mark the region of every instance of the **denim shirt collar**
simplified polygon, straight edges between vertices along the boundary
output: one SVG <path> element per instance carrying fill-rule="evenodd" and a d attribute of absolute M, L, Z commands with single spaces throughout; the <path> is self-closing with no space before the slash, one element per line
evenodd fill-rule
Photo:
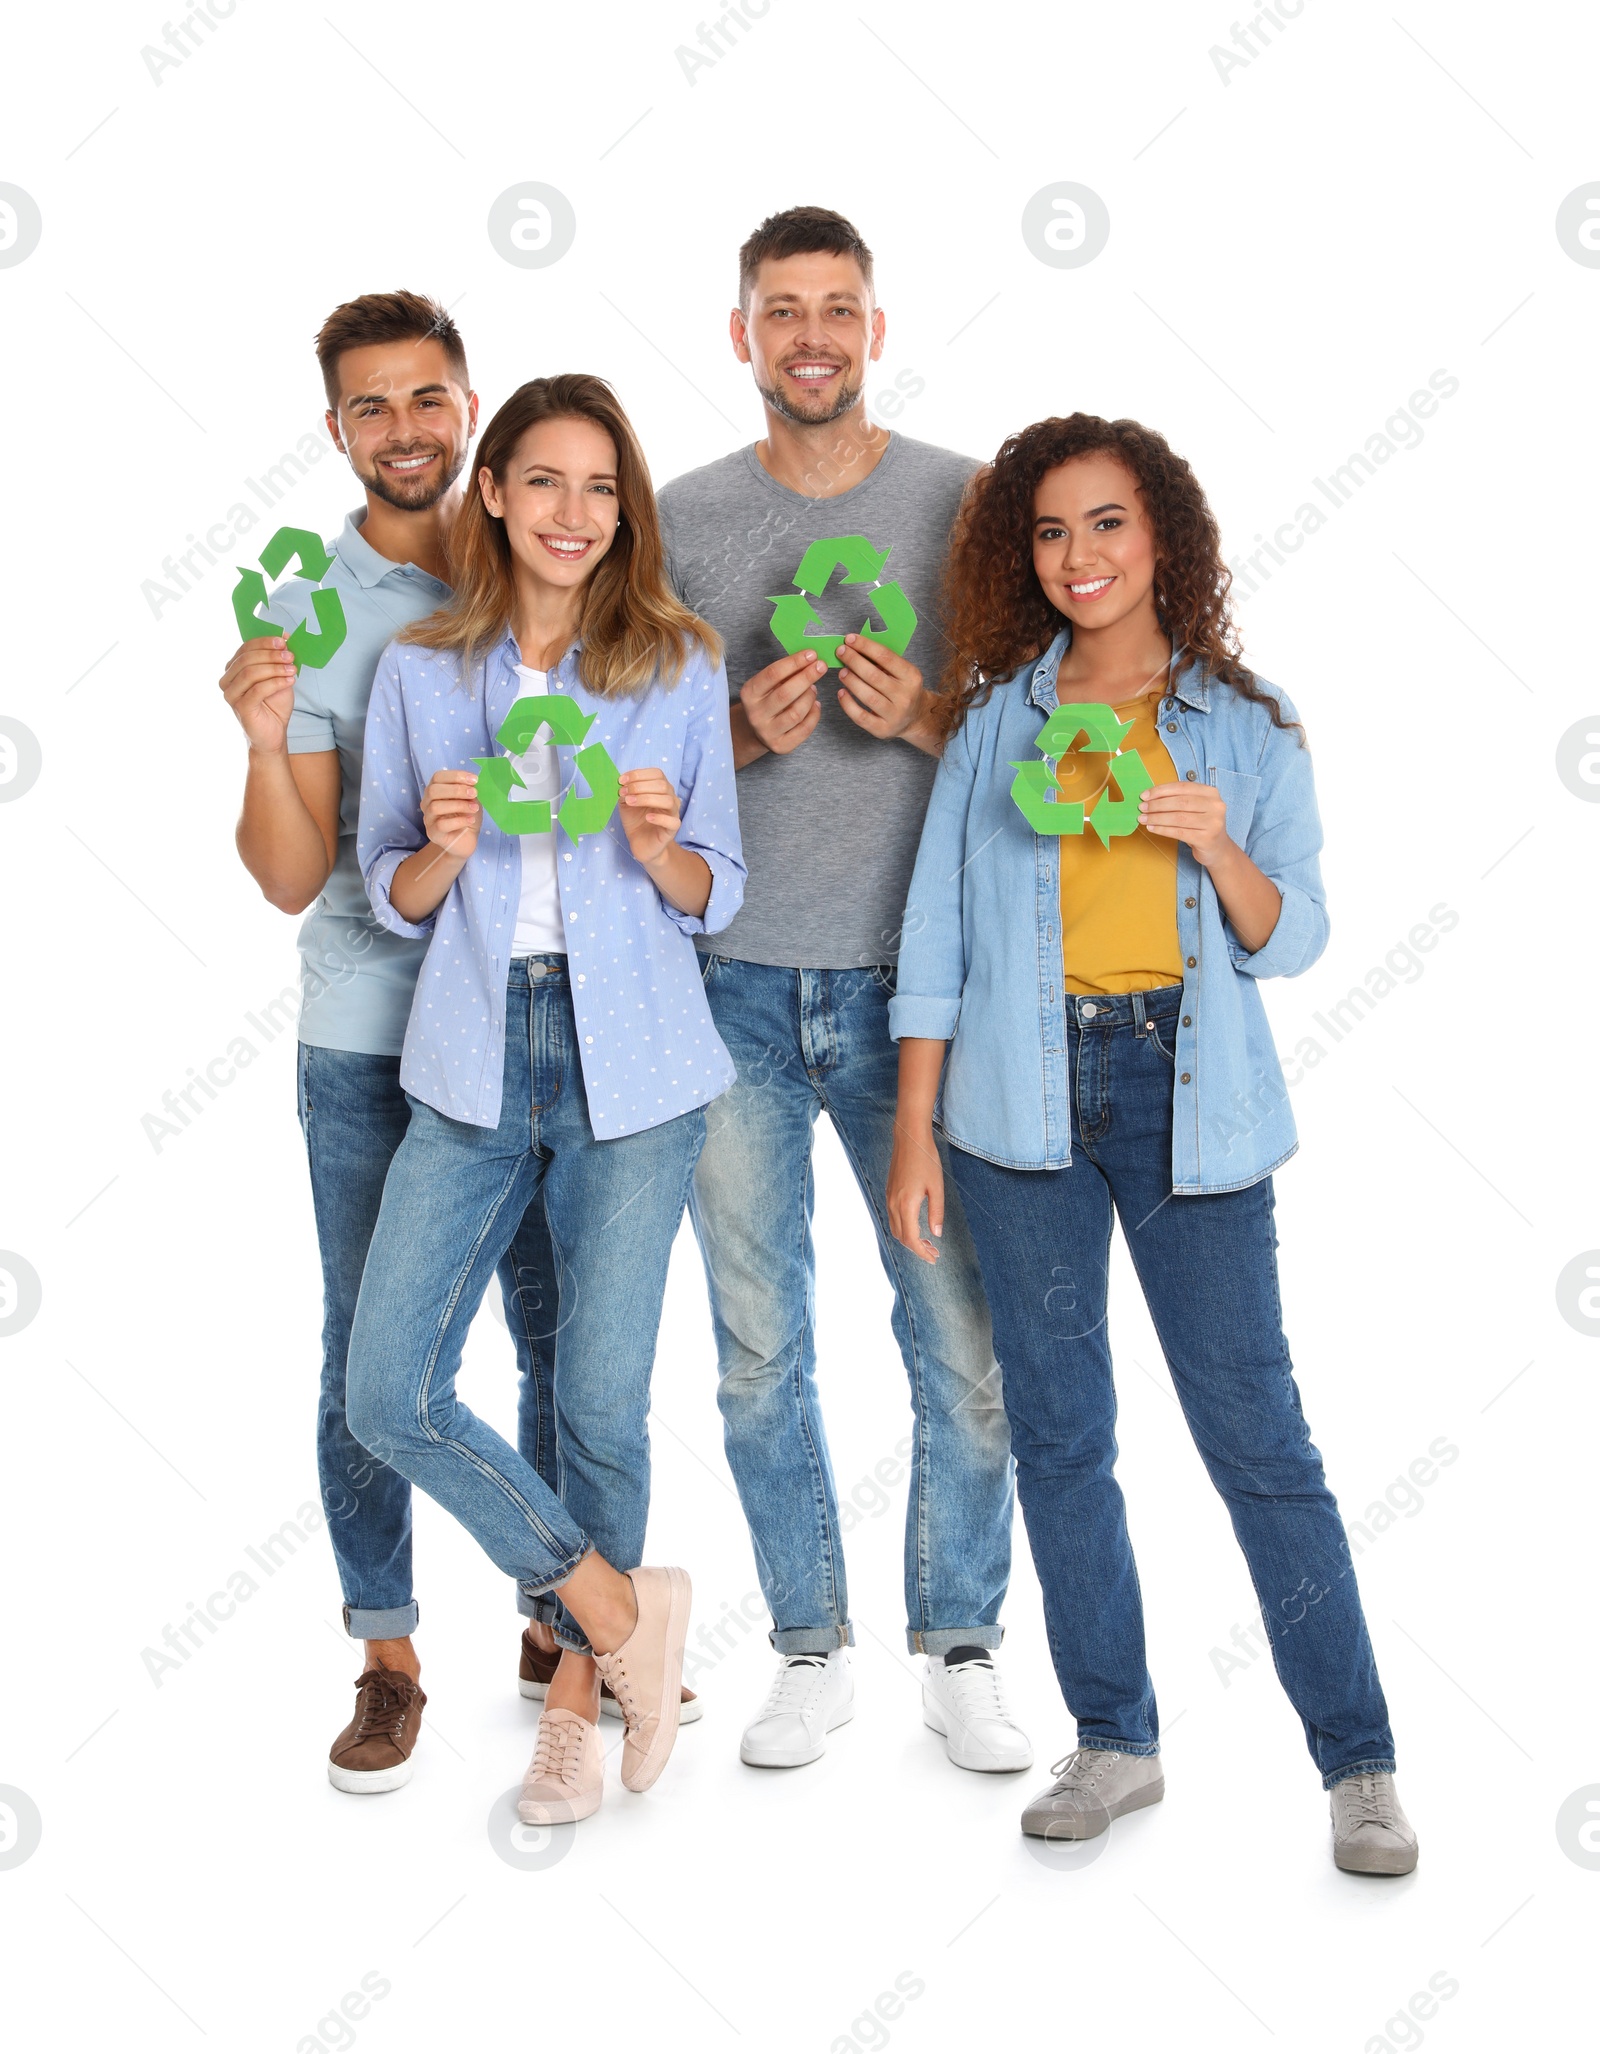
<path fill-rule="evenodd" d="M 1070 625 L 1065 625 L 1033 667 L 1028 694 L 1031 703 L 1047 711 L 1057 706 L 1056 678 L 1060 663 L 1071 643 L 1072 633 Z M 1210 711 L 1203 670 L 1192 660 L 1180 670 L 1170 687 L 1171 695 L 1187 706 L 1202 713 Z"/>

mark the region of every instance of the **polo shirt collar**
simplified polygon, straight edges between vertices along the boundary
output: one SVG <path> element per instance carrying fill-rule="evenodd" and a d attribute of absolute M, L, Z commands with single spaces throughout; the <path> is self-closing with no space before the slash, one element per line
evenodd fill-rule
<path fill-rule="evenodd" d="M 367 543 L 361 531 L 366 515 L 365 505 L 348 514 L 335 545 L 336 554 L 363 589 L 374 587 L 387 577 L 407 568 L 383 556 Z M 410 566 L 420 576 L 436 584 L 440 582 L 417 566 Z"/>

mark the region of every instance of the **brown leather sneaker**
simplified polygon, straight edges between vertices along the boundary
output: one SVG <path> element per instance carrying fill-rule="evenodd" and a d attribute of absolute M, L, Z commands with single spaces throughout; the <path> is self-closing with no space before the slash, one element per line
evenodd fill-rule
<path fill-rule="evenodd" d="M 520 1643 L 518 1688 L 521 1697 L 543 1701 L 560 1659 L 560 1651 L 547 1652 L 531 1640 L 525 1628 Z M 694 1693 L 685 1685 L 681 1693 L 680 1725 L 696 1723 L 703 1715 L 703 1706 Z M 608 1683 L 601 1682 L 601 1717 L 620 1721 L 624 1716 Z"/>
<path fill-rule="evenodd" d="M 520 1642 L 518 1690 L 522 1697 L 534 1700 L 543 1700 L 560 1661 L 560 1649 L 548 1652 L 531 1640 L 529 1629 L 524 1629 Z"/>
<path fill-rule="evenodd" d="M 340 1791 L 359 1794 L 387 1792 L 407 1784 L 412 1774 L 411 1755 L 419 1733 L 426 1697 L 420 1686 L 402 1671 L 374 1668 L 358 1677 L 355 1715 L 331 1746 L 328 1766 L 329 1780 Z"/>

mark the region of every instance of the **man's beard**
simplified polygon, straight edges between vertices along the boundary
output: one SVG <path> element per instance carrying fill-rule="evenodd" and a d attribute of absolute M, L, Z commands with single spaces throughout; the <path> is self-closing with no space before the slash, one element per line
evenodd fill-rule
<path fill-rule="evenodd" d="M 787 421 L 804 426 L 826 425 L 849 413 L 860 401 L 863 386 L 841 388 L 830 411 L 819 414 L 805 412 L 793 404 L 790 395 L 779 388 L 768 389 L 758 384 L 758 390 L 766 404 Z"/>
<path fill-rule="evenodd" d="M 437 503 L 450 489 L 460 475 L 467 459 L 467 448 L 463 446 L 452 455 L 445 445 L 435 443 L 434 448 L 442 460 L 439 470 L 428 478 L 411 483 L 386 477 L 374 458 L 371 474 L 360 474 L 363 483 L 385 503 L 399 510 L 414 512 L 426 511 Z M 385 452 L 389 457 L 425 455 L 431 452 L 426 448 Z"/>

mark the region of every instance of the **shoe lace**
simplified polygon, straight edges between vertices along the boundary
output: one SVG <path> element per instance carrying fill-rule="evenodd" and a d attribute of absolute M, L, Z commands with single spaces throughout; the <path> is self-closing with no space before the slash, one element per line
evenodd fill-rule
<path fill-rule="evenodd" d="M 813 1701 L 820 1690 L 827 1669 L 827 1657 L 822 1655 L 796 1655 L 785 1657 L 778 1669 L 761 1716 L 765 1717 L 804 1709 Z"/>
<path fill-rule="evenodd" d="M 534 1776 L 569 1783 L 575 1780 L 579 1768 L 583 1736 L 581 1728 L 569 1720 L 547 1718 L 540 1720 L 531 1768 Z"/>
<path fill-rule="evenodd" d="M 1343 1793 L 1342 1805 L 1347 1825 L 1352 1828 L 1370 1824 L 1389 1830 L 1398 1830 L 1399 1823 L 1393 1784 L 1389 1778 L 1376 1772 L 1364 1772 L 1346 1780 L 1336 1787 Z"/>
<path fill-rule="evenodd" d="M 376 1738 L 398 1741 L 415 1691 L 409 1679 L 390 1671 L 372 1670 L 358 1679 L 358 1725 L 355 1738 L 358 1742 Z"/>
<path fill-rule="evenodd" d="M 634 1683 L 619 1652 L 595 1656 L 596 1666 L 617 1703 L 626 1728 L 633 1729 L 639 1724 L 640 1716 Z"/>
<path fill-rule="evenodd" d="M 1052 1767 L 1051 1773 L 1055 1780 L 1050 1795 L 1090 1789 L 1101 1773 L 1100 1763 L 1112 1757 L 1109 1751 L 1079 1747 L 1072 1750 Z"/>
<path fill-rule="evenodd" d="M 992 1661 L 973 1658 L 954 1665 L 945 1664 L 944 1676 L 954 1681 L 960 1711 L 965 1719 L 988 1717 L 1010 1723 L 1011 1715 L 1002 1680 Z"/>

